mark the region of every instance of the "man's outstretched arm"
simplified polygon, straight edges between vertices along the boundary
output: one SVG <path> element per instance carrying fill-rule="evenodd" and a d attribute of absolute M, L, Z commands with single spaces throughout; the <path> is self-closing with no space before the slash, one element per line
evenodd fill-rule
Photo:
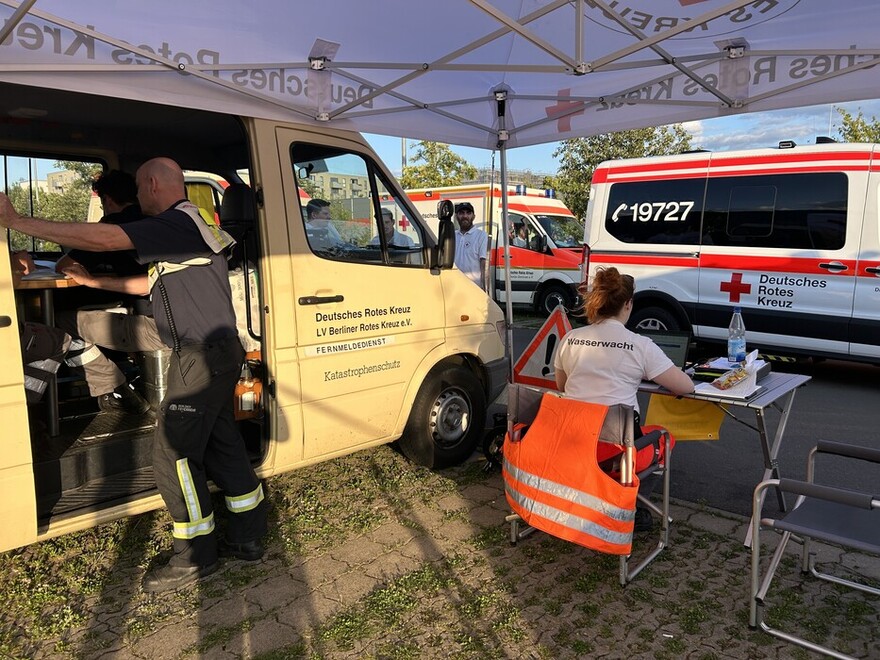
<path fill-rule="evenodd" d="M 43 219 L 21 216 L 14 208 L 6 195 L 0 192 L 0 225 L 22 233 L 70 247 L 93 251 L 115 251 L 135 248 L 128 236 L 119 226 L 105 223 L 85 223 L 55 222 Z"/>

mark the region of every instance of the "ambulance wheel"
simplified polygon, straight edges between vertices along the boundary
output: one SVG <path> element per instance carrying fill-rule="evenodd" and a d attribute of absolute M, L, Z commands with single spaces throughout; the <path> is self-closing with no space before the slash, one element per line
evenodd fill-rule
<path fill-rule="evenodd" d="M 560 284 L 550 284 L 541 291 L 536 306 L 537 312 L 549 315 L 558 305 L 562 305 L 565 310 L 569 310 L 573 306 L 574 300 L 574 296 L 571 290 Z"/>
<path fill-rule="evenodd" d="M 429 374 L 416 397 L 405 431 L 399 442 L 399 448 L 406 457 L 418 465 L 436 469 L 458 464 L 470 457 L 481 442 L 485 424 L 486 412 L 485 398 L 480 382 L 470 370 L 460 366 L 450 366 Z"/>
<path fill-rule="evenodd" d="M 673 314 L 664 308 L 658 307 L 646 307 L 634 311 L 631 316 L 629 322 L 629 326 L 636 330 L 649 330 L 671 332 L 677 332 L 681 330 L 680 324 Z"/>

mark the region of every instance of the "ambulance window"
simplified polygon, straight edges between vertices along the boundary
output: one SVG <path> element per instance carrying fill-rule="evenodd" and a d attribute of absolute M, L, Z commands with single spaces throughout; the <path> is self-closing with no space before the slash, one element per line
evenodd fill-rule
<path fill-rule="evenodd" d="M 683 180 L 622 183 L 612 184 L 609 193 L 609 201 L 606 208 L 605 226 L 610 235 L 626 243 L 647 244 L 698 244 L 700 239 L 700 225 L 705 181 L 701 179 L 685 179 Z"/>
<path fill-rule="evenodd" d="M 524 215 L 513 213 L 508 213 L 508 240 L 510 246 L 535 250 L 539 250 L 539 237 Z M 498 247 L 501 247 L 500 238 Z"/>
<path fill-rule="evenodd" d="M 584 234 L 584 226 L 578 220 L 571 216 L 555 215 L 535 215 L 537 221 L 546 232 L 558 248 L 581 248 L 583 244 Z"/>
<path fill-rule="evenodd" d="M 733 237 L 743 236 L 752 238 L 769 236 L 772 231 L 777 192 L 776 188 L 771 186 L 736 186 L 731 188 L 728 206 L 727 225 L 727 234 Z"/>
<path fill-rule="evenodd" d="M 363 155 L 335 147 L 298 143 L 291 146 L 291 159 L 298 197 L 303 211 L 303 223 L 309 247 L 315 255 L 327 259 L 389 265 L 425 266 L 425 260 L 422 248 L 424 244 L 422 229 L 413 221 L 411 212 L 398 200 L 374 163 Z"/>
<path fill-rule="evenodd" d="M 706 206 L 704 217 L 704 243 L 747 248 L 770 248 L 836 250 L 844 246 L 846 230 L 847 196 L 847 177 L 841 173 L 805 173 L 740 177 L 723 177 L 710 180 L 707 187 Z"/>

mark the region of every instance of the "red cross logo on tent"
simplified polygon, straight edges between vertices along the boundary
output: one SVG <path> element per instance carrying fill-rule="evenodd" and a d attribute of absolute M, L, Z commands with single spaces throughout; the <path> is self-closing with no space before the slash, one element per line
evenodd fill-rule
<path fill-rule="evenodd" d="M 571 326 L 562 307 L 558 306 L 550 315 L 544 324 L 524 351 L 514 366 L 513 377 L 514 382 L 552 389 L 556 389 L 555 372 L 553 365 L 553 358 L 556 347 L 567 332 L 571 330 Z"/>
<path fill-rule="evenodd" d="M 557 118 L 557 130 L 561 132 L 567 132 L 571 130 L 571 118 L 575 115 L 582 115 L 585 111 L 585 105 L 583 101 L 563 101 L 559 100 L 555 105 L 546 107 L 545 110 L 547 117 L 551 118 L 565 112 L 565 116 Z M 570 96 L 571 92 L 570 88 L 558 90 L 557 96 L 563 97 Z M 575 112 L 569 112 L 576 108 L 580 108 Z"/>
<path fill-rule="evenodd" d="M 743 274 L 741 273 L 732 273 L 730 282 L 720 282 L 720 291 L 729 293 L 729 302 L 734 303 L 739 303 L 741 294 L 749 294 L 751 291 L 751 284 L 742 282 Z"/>

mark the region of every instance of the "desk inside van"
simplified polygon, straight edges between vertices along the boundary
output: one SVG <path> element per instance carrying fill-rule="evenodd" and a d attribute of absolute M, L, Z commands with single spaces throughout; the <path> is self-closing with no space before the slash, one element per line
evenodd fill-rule
<path fill-rule="evenodd" d="M 55 326 L 54 290 L 80 286 L 78 282 L 66 276 L 47 277 L 17 280 L 14 284 L 15 291 L 39 291 L 40 301 L 41 322 L 48 326 Z M 58 436 L 60 426 L 57 384 L 52 380 L 46 389 L 47 421 L 48 432 L 50 436 Z M 17 301 L 19 320 L 24 318 L 22 301 Z"/>

